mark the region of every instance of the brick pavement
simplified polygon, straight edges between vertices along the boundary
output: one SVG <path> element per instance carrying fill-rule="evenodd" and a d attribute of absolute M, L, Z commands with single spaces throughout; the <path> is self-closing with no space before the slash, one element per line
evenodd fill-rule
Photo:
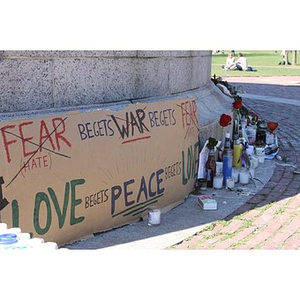
<path fill-rule="evenodd" d="M 247 93 L 268 96 L 274 96 L 284 98 L 300 100 L 300 76 L 283 76 L 285 77 L 241 78 L 223 78 L 246 93 L 241 95 L 244 103 L 252 110 L 256 112 L 264 119 L 268 121 L 276 121 L 280 124 L 277 132 L 280 149 L 279 154 L 283 160 L 277 162 L 273 175 L 267 184 L 255 195 L 239 208 L 224 219 L 212 223 L 195 235 L 188 238 L 178 244 L 168 248 L 185 250 L 190 249 L 214 249 L 218 250 L 229 249 L 265 249 L 300 249 L 300 175 L 293 172 L 300 169 L 300 122 L 298 122 L 300 114 L 300 106 L 283 103 L 275 103 L 256 99 L 246 99 Z"/>

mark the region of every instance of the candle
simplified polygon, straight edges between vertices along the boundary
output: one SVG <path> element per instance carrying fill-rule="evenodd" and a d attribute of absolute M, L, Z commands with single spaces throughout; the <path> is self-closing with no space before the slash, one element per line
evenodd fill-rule
<path fill-rule="evenodd" d="M 249 126 L 248 128 L 247 126 L 247 131 L 248 141 L 250 145 L 251 145 L 255 144 L 256 138 L 256 128 Z"/>
<path fill-rule="evenodd" d="M 223 174 L 223 162 L 216 162 L 216 174 L 220 175 Z"/>
<path fill-rule="evenodd" d="M 161 213 L 159 209 L 157 208 L 150 208 L 148 212 L 148 224 L 149 226 L 158 225 L 160 224 L 160 219 Z"/>
<path fill-rule="evenodd" d="M 243 170 L 241 170 L 240 175 L 240 183 L 243 184 L 248 184 L 249 182 L 249 172 L 245 169 Z"/>
<path fill-rule="evenodd" d="M 258 167 L 258 157 L 253 155 L 252 157 L 251 155 L 251 167 L 255 167 L 254 168 Z"/>
<path fill-rule="evenodd" d="M 265 154 L 260 154 L 262 155 L 257 155 L 258 161 L 260 163 L 264 163 L 265 158 Z"/>
<path fill-rule="evenodd" d="M 254 146 L 252 145 L 248 145 L 247 150 L 246 148 L 246 153 L 250 156 L 254 154 Z"/>
<path fill-rule="evenodd" d="M 254 167 L 250 167 L 249 172 L 249 177 L 251 178 L 252 175 L 252 180 L 254 178 L 255 174 L 255 168 Z M 250 175 L 251 173 L 251 176 Z"/>
<path fill-rule="evenodd" d="M 267 145 L 272 144 L 275 142 L 274 134 L 272 133 L 267 132 L 266 137 L 266 143 Z"/>
<path fill-rule="evenodd" d="M 216 189 L 221 189 L 223 185 L 223 176 L 215 176 L 213 182 L 213 187 Z"/>
<path fill-rule="evenodd" d="M 247 125 L 247 119 L 246 121 L 245 119 L 241 121 L 242 128 L 244 128 L 245 129 Z"/>
<path fill-rule="evenodd" d="M 234 181 L 236 184 L 239 180 L 239 174 L 240 172 L 238 168 L 233 168 L 232 172 L 232 176 L 234 180 Z"/>
<path fill-rule="evenodd" d="M 198 188 L 203 191 L 206 190 L 207 186 L 207 180 L 204 178 L 199 178 L 198 181 Z"/>
<path fill-rule="evenodd" d="M 232 189 L 234 188 L 234 179 L 232 178 L 226 178 L 226 187 Z"/>
<path fill-rule="evenodd" d="M 261 155 L 265 153 L 264 152 L 265 148 L 261 147 L 256 147 L 255 151 L 257 155 Z"/>

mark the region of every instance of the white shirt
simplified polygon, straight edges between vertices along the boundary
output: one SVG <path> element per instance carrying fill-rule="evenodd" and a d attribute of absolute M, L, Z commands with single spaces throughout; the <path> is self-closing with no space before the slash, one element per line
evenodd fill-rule
<path fill-rule="evenodd" d="M 244 71 L 248 69 L 248 65 L 247 60 L 246 58 L 242 56 L 241 58 L 240 56 L 236 62 L 237 64 L 241 64 L 240 65 Z"/>
<path fill-rule="evenodd" d="M 228 57 L 226 60 L 226 66 L 229 68 L 233 65 L 235 61 L 234 57 L 230 58 Z"/>

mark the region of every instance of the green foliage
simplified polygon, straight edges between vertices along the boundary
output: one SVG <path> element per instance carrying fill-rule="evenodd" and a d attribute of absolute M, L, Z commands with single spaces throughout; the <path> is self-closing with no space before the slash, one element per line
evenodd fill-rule
<path fill-rule="evenodd" d="M 211 137 L 209 137 L 208 141 L 207 146 L 209 149 L 213 149 L 217 144 L 218 142 L 215 138 Z"/>

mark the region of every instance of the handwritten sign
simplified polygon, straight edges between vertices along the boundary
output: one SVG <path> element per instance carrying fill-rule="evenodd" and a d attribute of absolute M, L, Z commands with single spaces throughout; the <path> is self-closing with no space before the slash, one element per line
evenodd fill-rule
<path fill-rule="evenodd" d="M 73 241 L 92 233 L 106 230 L 136 221 L 145 216 L 149 207 L 155 205 L 161 208 L 169 207 L 182 200 L 193 188 L 197 175 L 199 150 L 197 108 L 195 99 L 173 99 L 162 102 L 134 104 L 120 111 L 100 110 L 85 113 L 76 111 L 54 116 L 46 116 L 29 119 L 16 119 L 0 123 L 0 208 L 1 220 L 11 227 L 20 227 L 25 232 L 30 232 L 35 236 L 62 244 Z"/>

